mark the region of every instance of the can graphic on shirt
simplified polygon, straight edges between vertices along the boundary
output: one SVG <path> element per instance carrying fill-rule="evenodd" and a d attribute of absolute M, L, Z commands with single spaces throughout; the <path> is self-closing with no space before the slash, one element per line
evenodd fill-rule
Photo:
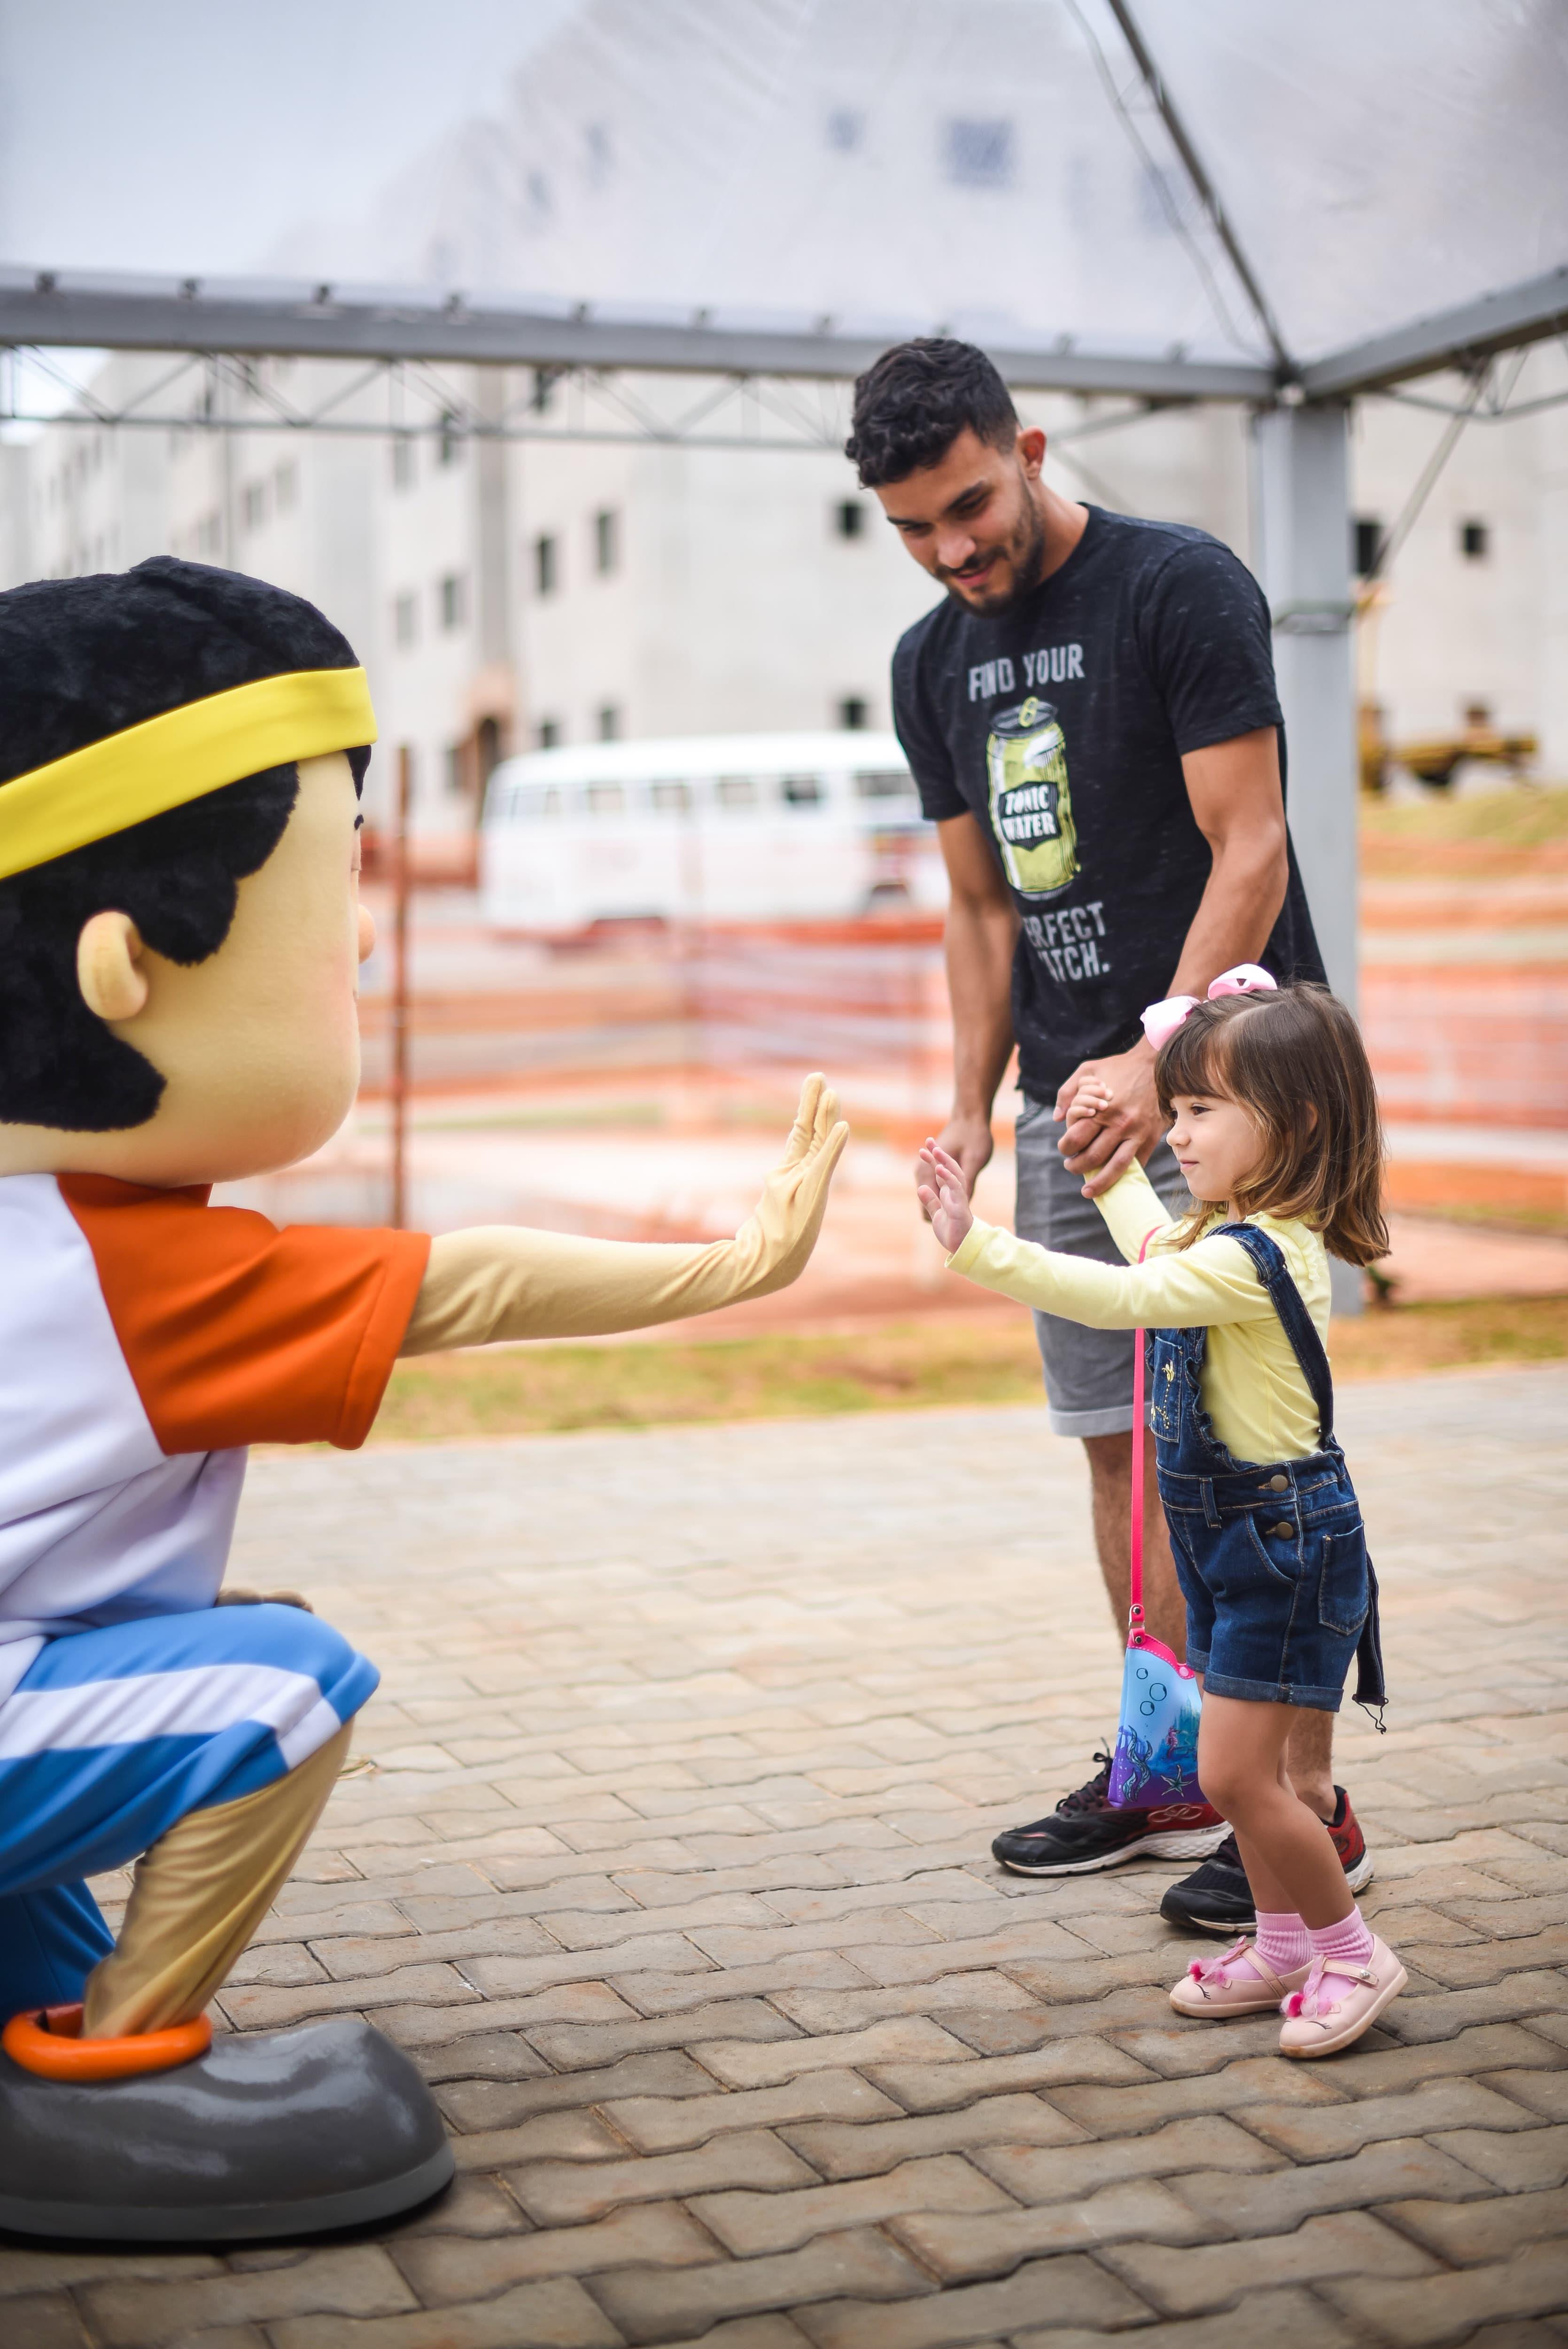
<path fill-rule="evenodd" d="M 989 813 L 1007 880 L 1020 895 L 1038 899 L 1055 895 L 1070 884 L 1079 872 L 1063 730 L 1053 705 L 1032 697 L 995 716 L 986 746 Z"/>

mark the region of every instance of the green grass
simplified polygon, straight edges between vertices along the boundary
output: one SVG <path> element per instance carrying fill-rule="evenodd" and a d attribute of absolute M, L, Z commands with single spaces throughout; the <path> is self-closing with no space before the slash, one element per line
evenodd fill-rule
<path fill-rule="evenodd" d="M 1481 794 L 1457 798 L 1437 792 L 1419 802 L 1388 804 L 1375 797 L 1364 797 L 1360 807 L 1363 843 L 1391 845 L 1480 842 L 1523 849 L 1568 838 L 1568 787 L 1540 789 L 1516 786 Z"/>
<path fill-rule="evenodd" d="M 860 1335 L 511 1348 L 428 1358 L 397 1365 L 372 1441 L 449 1441 L 471 1437 L 849 1413 L 882 1410 L 1040 1402 L 1042 1385 L 1030 1323 L 1023 1312 L 989 1322 L 891 1324 Z M 1568 1356 L 1568 1297 L 1398 1307 L 1336 1324 L 1332 1349 L 1336 1375 L 1349 1379 L 1414 1375 L 1434 1370 L 1555 1360 Z"/>

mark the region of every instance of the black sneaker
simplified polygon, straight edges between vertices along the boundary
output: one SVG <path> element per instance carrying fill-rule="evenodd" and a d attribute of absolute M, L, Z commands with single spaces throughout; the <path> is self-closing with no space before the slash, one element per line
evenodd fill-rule
<path fill-rule="evenodd" d="M 993 1856 L 1008 1870 L 1032 1876 L 1061 1876 L 1103 1870 L 1141 1858 L 1193 1859 L 1210 1855 L 1227 1835 L 1224 1819 L 1202 1802 L 1170 1804 L 1150 1809 L 1112 1808 L 1107 1800 L 1111 1758 L 1102 1749 L 1094 1757 L 1101 1766 L 1088 1784 L 1063 1798 L 1051 1816 L 1000 1834 L 992 1845 Z"/>
<path fill-rule="evenodd" d="M 1205 1863 L 1191 1875 L 1169 1887 L 1161 1902 L 1161 1915 L 1183 1930 L 1228 1938 L 1256 1931 L 1254 1903 L 1234 1835 L 1227 1835 Z M 1336 1787 L 1336 1810 L 1328 1828 L 1344 1868 L 1348 1889 L 1357 1894 L 1374 1878 L 1374 1865 L 1344 1788 Z"/>

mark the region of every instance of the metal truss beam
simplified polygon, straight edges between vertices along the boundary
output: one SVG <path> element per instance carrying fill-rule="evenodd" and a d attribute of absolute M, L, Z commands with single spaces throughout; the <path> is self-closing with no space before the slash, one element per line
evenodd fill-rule
<path fill-rule="evenodd" d="M 463 364 L 845 380 L 866 368 L 891 338 L 844 333 L 829 318 L 809 330 L 727 325 L 700 311 L 683 321 L 595 314 L 588 304 L 557 310 L 490 308 L 407 293 L 332 287 L 253 290 L 191 280 L 157 283 L 12 271 L 0 273 L 0 345 Z M 1049 347 L 991 351 L 1006 379 L 1020 388 L 1170 400 L 1268 400 L 1276 378 L 1270 365 L 1187 357 L 1179 348 L 1161 357 L 1081 350 L 1066 336 Z"/>
<path fill-rule="evenodd" d="M 747 380 L 844 382 L 864 369 L 886 345 L 823 319 L 813 328 L 761 328 L 696 313 L 685 321 L 596 314 L 589 304 L 554 309 L 481 307 L 411 292 L 323 286 L 261 289 L 189 281 L 154 282 L 0 270 L 0 348 L 116 349 L 201 356 L 310 357 L 380 364 L 518 366 L 552 373 L 701 375 Z M 1157 405 L 1222 399 L 1266 408 L 1284 394 L 1310 401 L 1343 399 L 1448 368 L 1472 370 L 1489 357 L 1568 332 L 1568 266 L 1366 341 L 1290 371 L 1262 363 L 1188 357 L 1178 348 L 1160 357 L 1081 349 L 1067 336 L 1048 347 L 991 349 L 1004 378 L 1017 389 L 1123 397 Z"/>
<path fill-rule="evenodd" d="M 617 371 L 578 368 L 518 371 L 530 380 L 509 400 L 476 399 L 468 370 L 438 370 L 396 361 L 325 362 L 331 381 L 284 389 L 256 361 L 222 355 L 175 354 L 152 379 L 107 398 L 103 383 L 82 387 L 50 352 L 0 350 L 0 423 L 165 432 L 490 440 L 508 442 L 591 442 L 714 449 L 841 451 L 849 418 L 842 383 L 728 375 L 700 383 L 696 398 L 655 404 Z M 1059 450 L 1192 403 L 1139 399 L 1054 427 L 1051 445 Z M 70 405 L 30 404 L 18 391 L 18 373 L 37 372 L 67 396 Z"/>
<path fill-rule="evenodd" d="M 1300 387 L 1307 399 L 1341 398 L 1382 388 L 1416 377 L 1453 368 L 1472 369 L 1489 357 L 1568 332 L 1568 264 L 1542 275 L 1365 341 L 1301 367 Z"/>

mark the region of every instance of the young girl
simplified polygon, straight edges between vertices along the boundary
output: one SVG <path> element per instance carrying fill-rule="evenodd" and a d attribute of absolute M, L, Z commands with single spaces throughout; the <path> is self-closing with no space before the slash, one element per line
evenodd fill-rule
<path fill-rule="evenodd" d="M 1121 1269 L 1026 1244 L 974 1219 L 958 1164 L 933 1142 L 923 1150 L 921 1196 L 953 1269 L 1023 1303 L 1097 1328 L 1145 1327 L 1159 1485 L 1188 1613 L 1187 1660 L 1204 1682 L 1198 1770 L 1206 1795 L 1233 1826 L 1257 1906 L 1257 1935 L 1192 1968 L 1170 1994 L 1179 2013 L 1221 2019 L 1283 2003 L 1282 2053 L 1325 2055 L 1355 2042 L 1406 1984 L 1403 1966 L 1363 1922 L 1324 1823 L 1294 1795 L 1283 1758 L 1298 1707 L 1336 1712 L 1352 1657 L 1359 1657 L 1358 1702 L 1383 1703 L 1376 1593 L 1357 1501 L 1332 1426 L 1332 1385 L 1323 1338 L 1330 1309 L 1327 1252 L 1361 1266 L 1387 1251 L 1380 1206 L 1382 1147 L 1374 1083 L 1357 1028 L 1343 1004 L 1316 986 L 1276 987 L 1265 972 L 1245 966 L 1219 981 L 1202 1005 L 1179 998 L 1143 1015 L 1158 1052 L 1156 1086 L 1196 1208 L 1175 1224 L 1136 1163 L 1097 1202 L 1129 1265 Z M 1074 1110 L 1093 1110 L 1089 1087 Z"/>

